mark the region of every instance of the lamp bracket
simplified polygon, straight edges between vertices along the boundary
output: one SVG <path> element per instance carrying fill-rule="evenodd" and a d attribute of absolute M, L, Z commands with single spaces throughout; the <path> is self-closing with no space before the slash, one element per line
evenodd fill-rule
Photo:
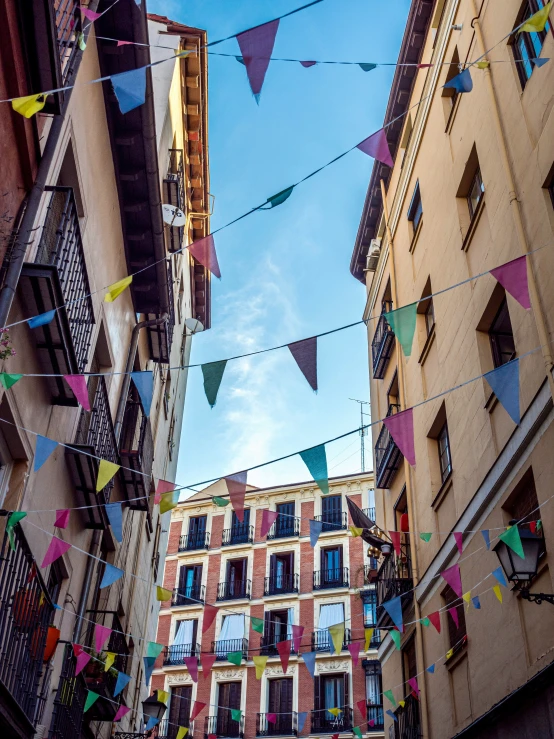
<path fill-rule="evenodd" d="M 544 602 L 554 605 L 554 594 L 536 593 L 530 593 L 528 589 L 521 589 L 521 594 L 522 598 L 531 602 L 534 602 L 540 605 Z"/>

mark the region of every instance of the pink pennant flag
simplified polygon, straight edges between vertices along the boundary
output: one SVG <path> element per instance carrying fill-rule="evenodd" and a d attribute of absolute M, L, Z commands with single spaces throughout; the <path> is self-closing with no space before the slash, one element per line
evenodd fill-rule
<path fill-rule="evenodd" d="M 70 509 L 62 509 L 56 511 L 56 518 L 53 526 L 60 528 L 65 529 L 68 524 L 70 513 Z"/>
<path fill-rule="evenodd" d="M 91 10 L 87 8 L 81 7 L 82 14 L 89 20 L 92 22 L 96 21 L 103 14 Z"/>
<path fill-rule="evenodd" d="M 203 611 L 202 634 L 203 634 L 209 629 L 213 622 L 216 616 L 219 609 L 211 604 L 205 604 Z"/>
<path fill-rule="evenodd" d="M 53 536 L 51 540 L 43 561 L 40 568 L 45 568 L 64 554 L 71 548 L 71 544 L 64 541 L 57 537 Z"/>
<path fill-rule="evenodd" d="M 455 624 L 456 628 L 460 627 L 459 626 L 459 619 L 457 609 L 456 607 L 452 607 L 448 609 L 448 610 Z"/>
<path fill-rule="evenodd" d="M 184 657 L 183 660 L 192 679 L 194 683 L 198 683 L 198 662 L 196 657 Z"/>
<path fill-rule="evenodd" d="M 168 492 L 175 490 L 176 484 L 173 482 L 171 482 L 160 479 L 158 482 L 155 493 L 154 501 L 154 505 L 160 504 L 162 495 Z"/>
<path fill-rule="evenodd" d="M 134 43 L 135 42 L 129 41 L 123 41 L 119 40 L 118 39 L 117 44 L 118 47 L 126 45 L 130 45 Z"/>
<path fill-rule="evenodd" d="M 361 644 L 359 642 L 350 643 L 347 648 L 352 657 L 353 665 L 355 668 L 358 664 L 359 660 L 359 653 L 361 648 Z"/>
<path fill-rule="evenodd" d="M 300 649 L 302 637 L 305 627 L 300 625 L 294 625 L 294 624 L 290 627 L 292 628 L 293 644 L 294 651 L 298 654 Z"/>
<path fill-rule="evenodd" d="M 192 709 L 190 715 L 190 721 L 194 720 L 205 707 L 208 704 L 197 701 L 195 701 L 192 707 Z"/>
<path fill-rule="evenodd" d="M 279 18 L 248 30 L 236 36 L 246 69 L 252 92 L 259 103 L 259 98 L 272 53 L 279 24 Z"/>
<path fill-rule="evenodd" d="M 96 652 L 100 652 L 103 648 L 112 632 L 112 629 L 97 623 L 95 625 L 94 634 L 95 648 Z"/>
<path fill-rule="evenodd" d="M 367 704 L 366 700 L 361 700 L 356 703 L 356 704 L 362 716 L 365 720 L 367 713 Z"/>
<path fill-rule="evenodd" d="M 277 715 L 274 713 L 267 713 L 266 716 L 267 721 L 270 723 L 275 724 L 277 720 Z"/>
<path fill-rule="evenodd" d="M 408 679 L 408 683 L 417 697 L 419 696 L 420 691 L 418 686 L 418 682 L 416 677 L 413 677 Z"/>
<path fill-rule="evenodd" d="M 393 167 L 394 163 L 390 151 L 385 130 L 382 128 L 358 144 L 357 148 L 371 157 L 385 164 L 390 167 Z"/>
<path fill-rule="evenodd" d="M 87 665 L 91 659 L 91 655 L 83 651 L 76 657 L 75 677 L 81 673 L 81 672 Z"/>
<path fill-rule="evenodd" d="M 460 569 L 458 564 L 456 564 L 442 572 L 441 575 L 443 578 L 456 594 L 460 597 L 462 596 L 462 587 Z"/>
<path fill-rule="evenodd" d="M 305 68 L 309 68 L 317 64 L 317 62 L 315 61 L 308 60 L 304 61 L 300 61 L 300 64 Z"/>
<path fill-rule="evenodd" d="M 210 672 L 217 658 L 217 654 L 213 654 L 201 653 L 201 663 L 203 674 L 203 678 L 206 679 L 210 677 Z"/>
<path fill-rule="evenodd" d="M 117 722 L 127 714 L 131 709 L 123 705 L 120 705 L 113 720 L 115 722 Z"/>
<path fill-rule="evenodd" d="M 282 668 L 284 674 L 286 674 L 288 666 L 291 649 L 291 640 L 286 640 L 277 643 L 276 647 L 279 654 Z"/>
<path fill-rule="evenodd" d="M 270 529 L 273 524 L 279 515 L 277 511 L 271 511 L 265 508 L 262 512 L 262 519 L 260 533 L 262 537 L 266 536 Z"/>
<path fill-rule="evenodd" d="M 368 724 L 371 728 L 372 727 L 376 724 L 375 723 L 374 719 L 370 719 L 372 720 L 369 720 Z"/>
<path fill-rule="evenodd" d="M 244 518 L 244 502 L 246 489 L 247 475 L 247 471 L 243 471 L 226 477 L 224 478 L 226 482 L 229 493 L 230 501 L 239 521 L 243 524 Z"/>
<path fill-rule="evenodd" d="M 415 466 L 416 463 L 414 437 L 413 416 L 413 408 L 408 409 L 384 418 L 383 422 L 389 431 L 394 441 L 411 466 Z"/>
<path fill-rule="evenodd" d="M 72 644 L 74 656 L 77 657 L 83 652 L 83 646 L 78 644 Z"/>
<path fill-rule="evenodd" d="M 462 554 L 463 550 L 463 532 L 453 532 L 453 533 L 459 553 Z"/>
<path fill-rule="evenodd" d="M 310 386 L 316 392 L 318 388 L 317 377 L 317 337 L 310 337 L 310 338 L 288 344 L 288 347 L 291 353 Z"/>
<path fill-rule="evenodd" d="M 87 411 L 91 410 L 87 386 L 85 377 L 82 375 L 64 375 L 64 378 L 73 392 L 80 405 Z"/>
<path fill-rule="evenodd" d="M 491 270 L 490 273 L 526 310 L 531 308 L 528 286 L 528 281 L 526 256 L 522 256 Z"/>
<path fill-rule="evenodd" d="M 429 620 L 433 625 L 439 634 L 441 631 L 441 627 L 440 614 L 439 610 L 428 615 Z"/>
<path fill-rule="evenodd" d="M 394 549 L 396 554 L 399 555 L 401 554 L 401 539 L 400 532 L 396 531 L 388 531 L 389 535 L 393 544 Z"/>
<path fill-rule="evenodd" d="M 211 234 L 194 242 L 187 247 L 190 254 L 201 264 L 205 267 L 216 277 L 220 279 L 221 275 L 217 257 L 213 235 Z"/>
<path fill-rule="evenodd" d="M 428 68 L 433 66 L 433 64 L 423 63 L 419 64 L 417 64 L 417 68 L 419 69 L 424 68 Z"/>

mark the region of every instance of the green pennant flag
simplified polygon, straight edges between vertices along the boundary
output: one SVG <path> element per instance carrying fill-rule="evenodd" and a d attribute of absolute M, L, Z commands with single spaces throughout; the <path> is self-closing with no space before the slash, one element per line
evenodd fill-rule
<path fill-rule="evenodd" d="M 523 548 L 517 524 L 509 528 L 497 537 L 502 541 L 516 553 L 520 558 L 524 559 L 525 557 Z"/>
<path fill-rule="evenodd" d="M 8 390 L 23 377 L 23 374 L 18 374 L 0 373 L 0 382 L 5 389 Z"/>
<path fill-rule="evenodd" d="M 211 501 L 216 505 L 220 507 L 224 507 L 228 505 L 229 505 L 230 501 L 229 499 L 225 499 L 218 496 L 214 496 Z"/>
<path fill-rule="evenodd" d="M 386 690 L 388 691 L 383 691 L 383 696 L 387 697 L 394 707 L 398 706 L 394 697 L 393 692 L 392 690 Z"/>
<path fill-rule="evenodd" d="M 383 314 L 397 338 L 401 344 L 405 357 L 409 357 L 411 353 L 416 324 L 417 310 L 418 303 L 413 303 L 392 311 Z"/>
<path fill-rule="evenodd" d="M 229 652 L 227 655 L 227 660 L 237 666 L 240 666 L 242 661 L 242 651 L 237 651 L 233 652 Z"/>
<path fill-rule="evenodd" d="M 430 540 L 432 536 L 432 533 L 420 533 L 420 537 L 424 542 L 428 543 Z"/>
<path fill-rule="evenodd" d="M 289 198 L 295 186 L 291 186 L 269 198 L 265 201 L 273 208 L 285 202 Z"/>
<path fill-rule="evenodd" d="M 240 722 L 242 714 L 242 711 L 239 709 L 231 709 L 231 716 L 232 720 L 239 722 Z"/>
<path fill-rule="evenodd" d="M 253 630 L 261 634 L 263 634 L 264 628 L 264 623 L 263 619 L 258 618 L 254 617 L 251 617 L 251 625 Z"/>
<path fill-rule="evenodd" d="M 146 656 L 150 658 L 157 658 L 160 654 L 164 647 L 164 645 L 153 642 L 148 642 L 147 647 Z"/>
<path fill-rule="evenodd" d="M 397 650 L 400 650 L 401 646 L 400 647 L 401 641 L 401 635 L 398 631 L 394 630 L 389 631 L 391 638 L 395 644 Z"/>
<path fill-rule="evenodd" d="M 27 512 L 19 511 L 10 513 L 7 522 L 6 527 L 6 531 L 9 539 L 10 547 L 14 552 L 16 548 L 15 541 L 14 528 L 23 518 L 27 516 Z"/>
<path fill-rule="evenodd" d="M 430 622 L 429 618 L 425 617 L 421 619 L 421 623 L 424 627 L 428 627 L 430 626 Z"/>
<path fill-rule="evenodd" d="M 204 382 L 204 388 L 206 396 L 211 407 L 214 407 L 219 389 L 227 362 L 226 360 L 219 361 L 203 364 L 201 366 Z"/>
<path fill-rule="evenodd" d="M 328 472 L 326 456 L 325 445 L 322 444 L 300 452 L 298 452 L 307 467 L 314 480 L 324 495 L 329 494 Z"/>
<path fill-rule="evenodd" d="M 354 727 L 353 729 L 353 733 L 360 739 L 362 739 L 362 733 L 360 727 Z"/>
<path fill-rule="evenodd" d="M 86 701 L 85 700 L 84 712 L 87 712 L 92 706 L 100 696 L 99 694 L 89 690 L 87 694 Z"/>
<path fill-rule="evenodd" d="M 536 523 L 536 530 L 537 532 L 541 530 L 542 526 L 542 522 L 541 519 L 538 519 Z"/>

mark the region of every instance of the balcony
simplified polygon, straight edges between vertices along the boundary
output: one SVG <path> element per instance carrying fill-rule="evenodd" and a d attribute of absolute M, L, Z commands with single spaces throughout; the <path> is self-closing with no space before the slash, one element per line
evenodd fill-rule
<path fill-rule="evenodd" d="M 254 537 L 254 527 L 245 523 L 242 524 L 238 524 L 231 527 L 233 528 L 223 530 L 222 541 L 222 546 L 228 546 L 240 544 L 249 544 L 253 543 Z"/>
<path fill-rule="evenodd" d="M 86 688 L 97 693 L 101 696 L 87 712 L 87 719 L 91 721 L 102 721 L 112 722 L 117 711 L 120 698 L 114 700 L 113 695 L 117 681 L 118 671 L 127 672 L 127 665 L 129 654 L 129 647 L 126 640 L 123 628 L 115 611 L 87 611 L 88 627 L 82 642 L 85 646 L 94 647 L 94 622 L 108 627 L 113 630 L 103 651 L 112 652 L 116 654 L 112 669 L 105 671 L 103 663 L 93 659 L 89 662 L 84 671 Z"/>
<path fill-rule="evenodd" d="M 298 537 L 300 532 L 300 519 L 296 517 L 279 516 L 273 524 L 270 529 L 267 536 L 267 540 L 292 537 Z"/>
<path fill-rule="evenodd" d="M 149 347 L 150 357 L 155 363 L 169 364 L 173 335 L 175 324 L 175 316 L 173 282 L 173 278 L 171 260 L 167 264 L 167 287 L 169 295 L 168 312 L 168 320 L 163 324 L 156 326 L 148 327 L 147 334 Z M 147 313 L 147 320 L 153 320 L 159 316 L 154 313 Z"/>
<path fill-rule="evenodd" d="M 183 151 L 180 149 L 169 149 L 169 157 L 168 170 L 163 182 L 164 203 L 173 205 L 185 212 L 186 208 L 183 160 Z M 167 226 L 166 230 L 168 234 L 168 251 L 172 253 L 179 251 L 182 247 L 185 228 L 182 226 L 178 227 L 174 226 Z"/>
<path fill-rule="evenodd" d="M 204 604 L 205 600 L 205 586 L 198 583 L 194 583 L 186 586 L 184 589 L 175 588 L 173 591 L 171 603 L 172 606 L 183 606 Z"/>
<path fill-rule="evenodd" d="M 73 189 L 68 187 L 45 187 L 46 213 L 35 262 L 23 264 L 20 282 L 22 303 L 28 318 L 65 306 L 56 311 L 54 318 L 49 324 L 31 330 L 40 364 L 46 374 L 78 374 L 85 371 L 90 351 L 93 326 L 95 321 L 76 204 Z M 61 376 L 44 378 L 47 383 L 53 404 L 77 406 L 77 400 Z"/>
<path fill-rule="evenodd" d="M 250 599 L 251 595 L 251 580 L 235 580 L 220 582 L 218 585 L 217 596 L 216 601 L 244 599 Z"/>
<path fill-rule="evenodd" d="M 36 715 L 39 710 L 39 687 L 44 666 L 43 658 L 49 626 L 52 622 L 55 611 L 37 564 L 34 559 L 21 526 L 14 527 L 15 550 L 11 549 L 7 535 L 3 534 L 0 573 L 0 642 L 1 646 L 0 675 L 0 688 L 2 696 L 2 717 L 13 729 L 13 735 L 9 729 L 5 736 L 32 737 L 35 732 Z"/>
<path fill-rule="evenodd" d="M 122 465 L 120 472 L 123 493 L 129 504 L 129 508 L 133 510 L 147 511 L 149 507 L 148 495 L 154 454 L 154 449 L 150 419 L 145 415 L 136 386 L 132 382 L 129 387 L 129 391 L 122 426 L 119 451 Z"/>
<path fill-rule="evenodd" d="M 265 578 L 264 585 L 264 596 L 270 596 L 291 593 L 299 593 L 299 578 L 297 574 L 287 575 L 276 574 Z"/>
<path fill-rule="evenodd" d="M 349 587 L 349 572 L 348 568 L 335 568 L 337 569 L 332 569 L 317 571 L 313 571 L 313 590 L 318 590 L 336 588 Z"/>
<path fill-rule="evenodd" d="M 179 726 L 168 719 L 161 720 L 157 727 L 156 735 L 157 739 L 176 739 L 180 726 L 188 728 L 188 737 L 194 737 L 194 721 L 190 722 L 187 718 L 180 718 Z M 137 734 L 126 734 L 122 732 L 115 732 L 115 739 L 143 739 L 143 733 Z"/>
<path fill-rule="evenodd" d="M 242 652 L 242 659 L 247 660 L 248 656 L 248 640 L 245 638 L 238 638 L 240 639 L 221 640 L 211 641 L 211 653 L 216 655 L 218 661 L 226 661 L 228 653 L 237 652 Z"/>
<path fill-rule="evenodd" d="M 244 735 L 244 715 L 242 715 L 240 721 L 234 721 L 231 717 L 231 710 L 221 707 L 221 713 L 216 716 L 209 716 L 205 718 L 204 739 L 208 739 L 210 736 L 223 737 L 230 739 L 243 739 Z"/>
<path fill-rule="evenodd" d="M 209 549 L 210 539 L 210 532 L 202 531 L 200 532 L 191 533 L 181 536 L 179 541 L 178 550 L 180 552 L 191 551 L 203 549 Z"/>
<path fill-rule="evenodd" d="M 180 644 L 178 645 L 173 645 L 169 647 L 165 647 L 164 651 L 163 664 L 166 665 L 180 665 L 184 664 L 184 659 L 189 657 L 200 656 L 200 644 Z"/>
<path fill-rule="evenodd" d="M 256 737 L 275 736 L 297 736 L 298 732 L 297 730 L 298 724 L 296 711 L 289 713 L 276 713 L 276 722 L 271 722 L 267 720 L 268 713 L 260 713 L 256 714 Z"/>
<path fill-rule="evenodd" d="M 333 646 L 331 637 L 327 629 L 322 629 L 312 632 L 311 640 L 312 644 L 312 651 L 323 652 L 330 652 Z M 347 645 L 351 643 L 351 632 L 349 628 L 345 629 L 343 642 L 341 651 L 347 649 Z"/>
<path fill-rule="evenodd" d="M 376 484 L 377 488 L 389 488 L 400 466 L 401 461 L 403 457 L 399 449 L 393 440 L 387 427 L 383 424 L 375 446 L 376 474 Z M 396 404 L 390 404 L 387 413 L 388 417 L 400 411 L 400 406 Z"/>
<path fill-rule="evenodd" d="M 342 711 L 337 718 L 325 710 L 313 710 L 311 713 L 311 734 L 318 733 L 325 733 L 332 734 L 352 731 L 352 709 L 348 706 L 344 706 Z"/>
<path fill-rule="evenodd" d="M 321 515 L 314 516 L 314 520 L 322 522 L 322 532 L 337 532 L 341 530 L 346 530 L 348 525 L 346 512 L 336 511 L 329 511 Z"/>
<path fill-rule="evenodd" d="M 377 579 L 377 627 L 392 627 L 393 623 L 388 614 L 382 606 L 384 602 L 401 595 L 406 594 L 406 598 L 402 600 L 403 608 L 407 609 L 412 602 L 412 596 L 410 592 L 413 587 L 413 582 L 411 570 L 411 563 L 409 553 L 405 545 L 401 545 L 401 551 L 400 556 L 393 552 L 385 558 L 378 572 Z"/>
<path fill-rule="evenodd" d="M 374 336 L 372 342 L 372 357 L 373 379 L 383 379 L 389 361 L 393 350 L 395 336 L 384 315 L 381 315 L 378 321 Z M 385 301 L 382 307 L 382 313 L 388 312 L 392 310 L 392 301 Z"/>
<path fill-rule="evenodd" d="M 366 731 L 371 732 L 383 732 L 384 728 L 384 713 L 383 706 L 374 704 L 369 701 L 367 703 L 367 719 L 368 725 Z M 369 725 L 369 721 L 373 721 L 373 725 Z"/>
<path fill-rule="evenodd" d="M 82 737 L 81 731 L 83 720 L 85 703 L 88 692 L 85 676 L 83 672 L 76 676 L 76 658 L 74 654 L 72 644 L 65 644 L 61 668 L 61 672 L 57 689 L 53 704 L 53 712 L 48 739 L 67 739 L 67 737 Z"/>
<path fill-rule="evenodd" d="M 363 509 L 363 513 L 371 520 L 375 522 L 375 516 L 376 514 L 375 507 L 371 507 L 369 508 L 365 508 Z"/>
<path fill-rule="evenodd" d="M 378 569 L 378 559 L 374 557 L 369 557 L 370 563 L 369 565 L 364 565 L 364 585 L 367 586 L 375 583 L 377 579 Z"/>
<path fill-rule="evenodd" d="M 273 656 L 278 654 L 276 644 L 283 641 L 289 640 L 293 641 L 293 636 L 292 631 L 280 634 L 270 633 L 266 636 L 262 636 L 260 640 L 260 653 L 263 655 Z M 292 644 L 291 645 L 291 655 L 296 653 Z"/>
<path fill-rule="evenodd" d="M 422 735 L 419 707 L 419 701 L 413 695 L 409 695 L 405 700 L 405 705 L 397 708 L 395 712 L 398 721 L 393 723 L 394 731 L 392 735 L 393 739 L 421 739 Z"/>
<path fill-rule="evenodd" d="M 96 494 L 96 483 L 98 472 L 98 457 L 119 464 L 119 457 L 114 432 L 107 390 L 104 377 L 97 375 L 89 377 L 88 384 L 89 399 L 91 397 L 91 413 L 81 410 L 75 441 L 70 447 L 66 447 L 65 454 L 75 491 L 75 502 L 85 528 L 98 529 L 106 529 L 108 524 L 103 503 L 109 502 L 114 483 L 114 478 L 100 492 Z"/>

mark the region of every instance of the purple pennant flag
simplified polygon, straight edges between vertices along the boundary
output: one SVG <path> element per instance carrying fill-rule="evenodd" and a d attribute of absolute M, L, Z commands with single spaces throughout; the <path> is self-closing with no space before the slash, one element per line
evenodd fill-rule
<path fill-rule="evenodd" d="M 221 280 L 221 274 L 218 262 L 213 235 L 210 234 L 194 242 L 187 247 L 189 252 L 201 265 L 205 267 L 217 278 Z"/>
<path fill-rule="evenodd" d="M 262 512 L 262 519 L 261 524 L 260 535 L 263 537 L 267 535 L 271 527 L 277 518 L 279 514 L 277 511 L 271 511 L 268 509 L 264 509 Z"/>
<path fill-rule="evenodd" d="M 528 288 L 528 282 L 526 256 L 522 256 L 494 269 L 490 270 L 490 274 L 526 309 L 530 309 L 531 305 Z"/>
<path fill-rule="evenodd" d="M 402 614 L 402 605 L 401 600 L 402 596 L 398 596 L 383 603 L 382 602 L 382 607 L 386 610 L 394 624 L 402 634 L 404 630 Z"/>
<path fill-rule="evenodd" d="M 456 564 L 442 572 L 441 575 L 443 578 L 456 594 L 460 597 L 462 596 L 462 587 L 460 569 L 458 564 Z"/>
<path fill-rule="evenodd" d="M 356 148 L 365 153 L 369 156 L 381 162 L 390 167 L 393 167 L 394 163 L 390 151 L 384 128 L 379 130 L 358 144 Z"/>
<path fill-rule="evenodd" d="M 455 624 L 456 628 L 459 628 L 459 619 L 457 609 L 456 607 L 452 607 L 448 609 L 448 610 Z"/>
<path fill-rule="evenodd" d="M 291 627 L 292 630 L 293 644 L 294 651 L 298 654 L 300 649 L 302 637 L 305 627 L 300 625 L 294 625 L 294 623 Z"/>
<path fill-rule="evenodd" d="M 194 683 L 198 683 L 198 664 L 197 657 L 184 657 L 183 660 L 192 679 Z"/>
<path fill-rule="evenodd" d="M 235 512 L 239 522 L 243 523 L 244 519 L 244 504 L 247 481 L 247 471 L 243 471 L 224 478 L 226 482 L 232 507 Z"/>
<path fill-rule="evenodd" d="M 307 339 L 289 344 L 288 347 L 302 372 L 311 387 L 316 392 L 318 388 L 317 379 L 317 337 L 312 337 Z"/>
<path fill-rule="evenodd" d="M 267 23 L 248 30 L 236 36 L 247 72 L 252 92 L 258 103 L 266 73 L 274 46 L 276 36 L 279 25 L 279 19 Z"/>
<path fill-rule="evenodd" d="M 414 437 L 413 416 L 413 408 L 394 414 L 383 419 L 383 423 L 387 428 L 400 451 L 408 461 L 411 466 L 415 466 L 416 462 Z"/>
<path fill-rule="evenodd" d="M 300 64 L 305 68 L 309 68 L 317 64 L 317 62 L 315 61 L 300 61 Z"/>

